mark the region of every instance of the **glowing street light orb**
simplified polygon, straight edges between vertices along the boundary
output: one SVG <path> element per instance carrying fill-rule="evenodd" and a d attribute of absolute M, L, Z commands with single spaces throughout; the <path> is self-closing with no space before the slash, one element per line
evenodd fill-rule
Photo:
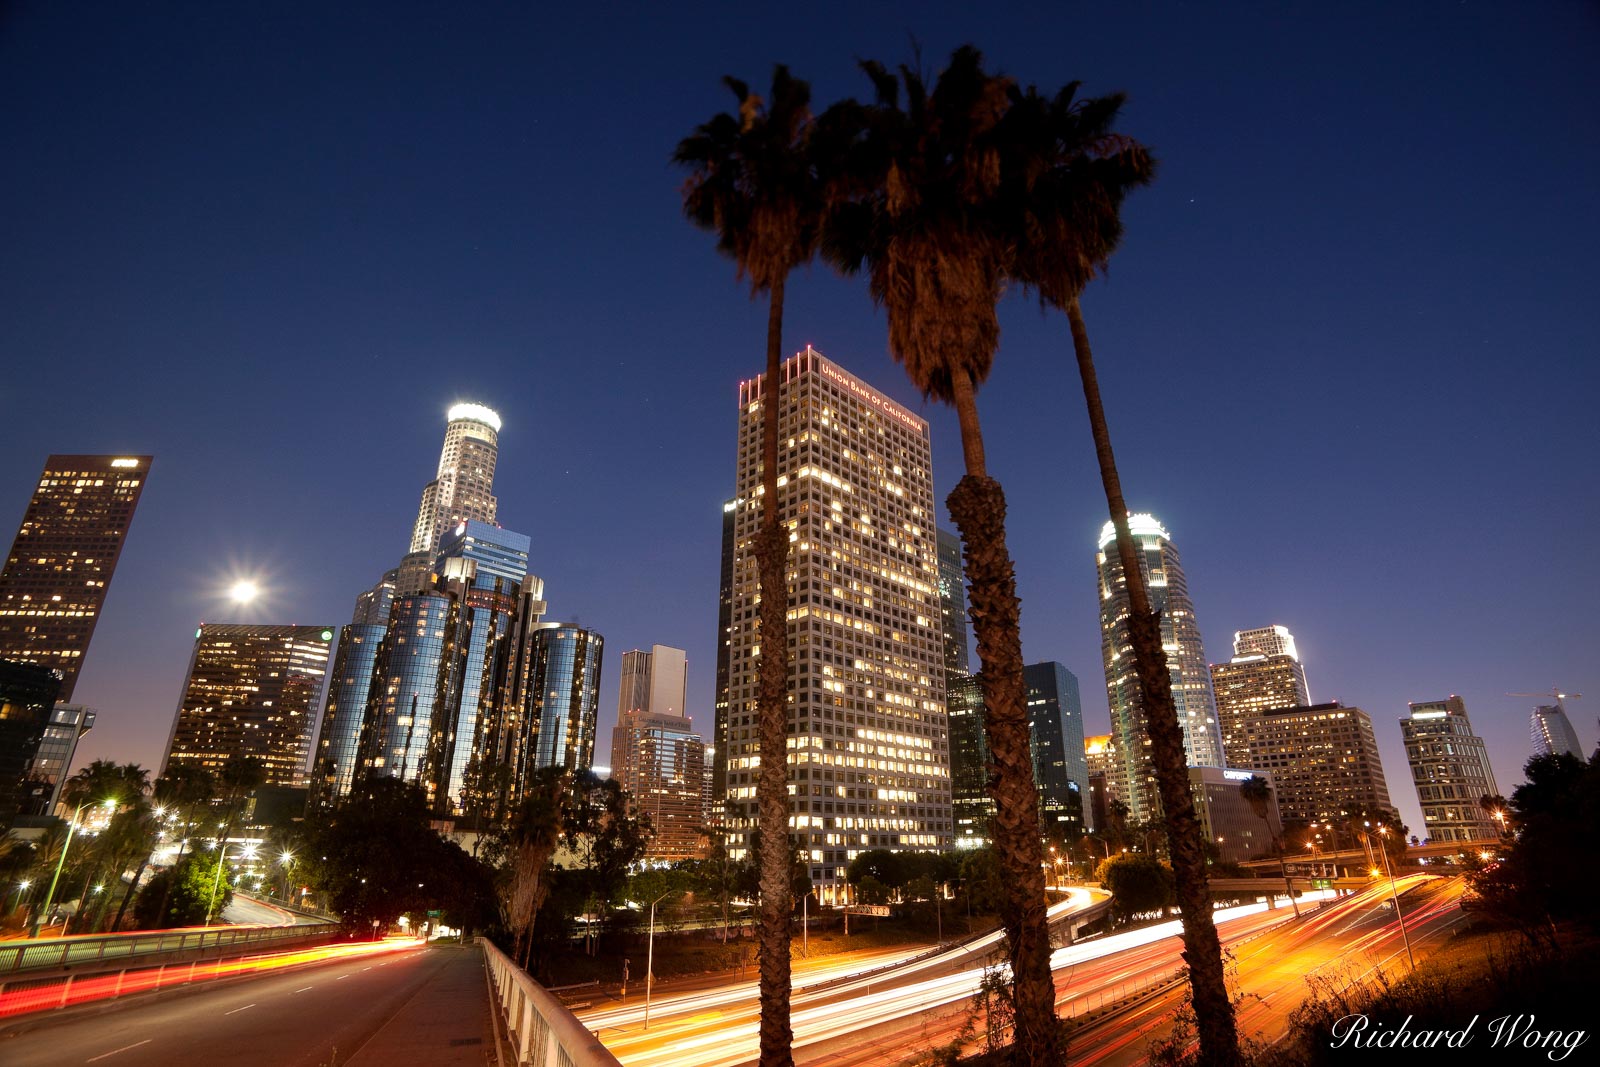
<path fill-rule="evenodd" d="M 228 595 L 231 600 L 239 604 L 248 604 L 255 600 L 261 592 L 256 582 L 248 579 L 242 579 L 237 581 L 230 587 Z"/>

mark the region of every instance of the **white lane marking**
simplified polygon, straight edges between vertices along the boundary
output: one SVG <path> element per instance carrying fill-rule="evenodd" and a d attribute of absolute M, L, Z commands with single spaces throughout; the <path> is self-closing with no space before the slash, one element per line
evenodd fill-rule
<path fill-rule="evenodd" d="M 255 1003 L 251 1003 L 238 1008 L 233 1009 L 224 1013 L 226 1015 L 230 1015 L 254 1007 Z"/>
<path fill-rule="evenodd" d="M 295 990 L 291 995 L 311 989 L 314 986 L 307 986 L 300 989 Z"/>
<path fill-rule="evenodd" d="M 340 976 L 337 980 L 344 980 L 352 975 L 349 974 Z"/>
<path fill-rule="evenodd" d="M 363 968 L 363 972 L 371 970 L 372 969 L 371 965 Z"/>
<path fill-rule="evenodd" d="M 146 1040 L 125 1046 L 91 1058 L 85 1061 L 85 1063 L 92 1063 L 131 1049 L 150 1043 L 154 1039 L 146 1039 Z"/>

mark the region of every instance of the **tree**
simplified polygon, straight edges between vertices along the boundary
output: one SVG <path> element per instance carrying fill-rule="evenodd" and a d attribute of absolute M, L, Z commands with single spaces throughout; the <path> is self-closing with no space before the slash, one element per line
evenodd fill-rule
<path fill-rule="evenodd" d="M 1268 830 L 1272 847 L 1279 857 L 1280 871 L 1284 879 L 1287 893 L 1296 918 L 1300 916 L 1292 885 L 1289 880 L 1279 837 L 1269 817 L 1269 812 L 1273 797 L 1273 792 L 1270 781 L 1252 774 L 1240 784 L 1240 795 L 1249 805 L 1256 816 L 1261 819 Z"/>
<path fill-rule="evenodd" d="M 1007 237 L 1000 229 L 1000 130 L 1012 82 L 984 71 L 979 51 L 963 46 L 929 90 L 920 74 L 903 66 L 897 77 L 875 61 L 861 64 L 876 90 L 873 104 L 836 104 L 818 122 L 823 142 L 838 146 L 838 166 L 830 165 L 830 206 L 822 241 L 825 256 L 848 275 L 865 270 L 872 299 L 887 310 L 890 351 L 922 393 L 956 408 L 966 472 L 946 501 L 964 544 L 965 570 L 981 668 L 985 734 L 993 766 L 989 785 L 996 804 L 994 839 L 1007 890 L 1003 915 L 1014 987 L 1016 1062 L 1030 1065 L 1060 1063 L 1062 1034 L 1054 1009 L 1039 820 L 1025 701 L 1014 569 L 1005 538 L 1005 493 L 988 472 L 976 394 L 992 368 L 1000 331 L 996 311 L 1008 255 Z"/>
<path fill-rule="evenodd" d="M 735 259 L 739 276 L 750 278 L 753 294 L 768 294 L 768 326 L 762 400 L 762 468 L 761 525 L 756 544 L 760 597 L 757 715 L 761 760 L 757 782 L 758 819 L 768 845 L 758 854 L 762 883 L 760 911 L 760 1053 L 766 1067 L 786 1067 L 791 1061 L 789 917 L 793 907 L 788 890 L 787 699 L 787 541 L 778 508 L 778 455 L 782 327 L 786 282 L 790 273 L 813 257 L 822 196 L 808 144 L 812 127 L 809 86 L 780 65 L 775 68 L 769 98 L 765 101 L 743 82 L 728 76 L 723 80 L 739 101 L 739 114 L 719 113 L 678 144 L 673 160 L 693 171 L 683 187 L 684 212 L 697 226 L 717 233 L 719 249 Z"/>
<path fill-rule="evenodd" d="M 198 925 L 220 914 L 231 901 L 233 893 L 225 871 L 219 874 L 218 866 L 203 857 L 191 855 L 173 866 L 158 873 L 134 906 L 135 921 L 140 929 L 161 929 Z"/>
<path fill-rule="evenodd" d="M 1097 871 L 1098 878 L 1113 895 L 1113 909 L 1122 922 L 1130 921 L 1135 915 L 1162 911 L 1173 902 L 1174 883 L 1173 872 L 1169 866 L 1151 856 L 1131 853 L 1120 853 L 1102 862 Z"/>
<path fill-rule="evenodd" d="M 306 868 L 310 882 L 322 892 L 329 908 L 340 915 L 346 926 L 359 933 L 390 926 L 401 914 L 436 909 L 447 910 L 465 930 L 482 921 L 485 907 L 492 907 L 493 896 L 488 868 L 432 829 L 426 797 L 418 786 L 387 776 L 369 775 L 356 783 L 346 803 L 319 818 L 309 829 Z"/>
<path fill-rule="evenodd" d="M 629 868 L 643 856 L 649 837 L 650 825 L 648 816 L 630 811 L 627 795 L 613 778 L 603 780 L 588 770 L 575 773 L 561 797 L 561 827 L 565 842 L 581 862 L 581 881 L 586 897 L 602 920 L 609 917 L 611 903 L 616 900 L 627 879 Z M 592 955 L 596 945 L 591 932 L 589 950 Z"/>
<path fill-rule="evenodd" d="M 1130 635 L 1183 925 L 1184 957 L 1188 964 L 1202 1057 L 1210 1064 L 1233 1065 L 1240 1061 L 1237 1030 L 1207 885 L 1203 837 L 1189 789 L 1182 733 L 1171 692 L 1171 677 L 1162 645 L 1159 614 L 1152 609 L 1118 474 L 1079 296 L 1089 281 L 1106 267 L 1121 238 L 1120 206 L 1128 193 L 1154 178 L 1154 159 L 1143 145 L 1113 130 L 1124 96 L 1078 99 L 1076 81 L 1049 98 L 1033 88 L 1014 92 L 1005 139 L 1008 228 L 1015 241 L 1010 276 L 1039 297 L 1042 305 L 1066 312 L 1127 596 Z"/>
<path fill-rule="evenodd" d="M 559 767 L 541 773 L 533 788 L 521 801 L 504 836 L 501 887 L 502 913 L 514 939 L 512 958 L 526 963 L 531 946 L 531 931 L 536 915 L 549 893 L 548 867 L 560 842 L 562 801 L 567 781 Z"/>

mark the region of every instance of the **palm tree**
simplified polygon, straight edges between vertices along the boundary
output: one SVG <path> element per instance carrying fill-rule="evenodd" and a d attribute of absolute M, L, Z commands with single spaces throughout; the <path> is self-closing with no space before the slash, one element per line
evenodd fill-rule
<path fill-rule="evenodd" d="M 1240 795 L 1267 827 L 1272 847 L 1278 855 L 1280 863 L 1280 872 L 1284 878 L 1287 892 L 1296 918 L 1300 917 L 1296 900 L 1287 873 L 1279 836 L 1273 827 L 1268 814 L 1273 795 L 1273 790 L 1268 780 L 1254 775 L 1241 782 Z"/>
<path fill-rule="evenodd" d="M 966 575 L 981 667 L 985 733 L 994 769 L 989 781 L 996 804 L 995 843 L 1007 891 L 1002 914 L 1010 956 L 1015 1017 L 1014 1062 L 1026 1064 L 1059 1064 L 1062 1048 L 1051 980 L 1040 830 L 1024 693 L 1015 576 L 1005 537 L 1005 498 L 1000 484 L 988 474 L 975 393 L 991 371 L 999 336 L 996 308 L 1008 255 L 996 200 L 1001 196 L 999 130 L 1008 106 L 1009 80 L 985 72 L 977 49 L 958 49 L 930 92 L 920 74 L 903 66 L 897 77 L 875 61 L 861 64 L 876 89 L 874 104 L 837 104 L 818 122 L 824 139 L 844 145 L 823 242 L 825 255 L 847 274 L 865 269 L 872 299 L 887 310 L 890 351 L 924 395 L 956 407 L 966 473 L 946 501 L 964 542 Z"/>
<path fill-rule="evenodd" d="M 1078 100 L 1076 82 L 1048 98 L 1033 89 L 1015 92 L 1006 136 L 1009 228 L 1016 240 L 1011 276 L 1038 295 L 1042 303 L 1067 315 L 1128 599 L 1130 634 L 1175 879 L 1202 1055 L 1209 1064 L 1228 1065 L 1239 1063 L 1238 1039 L 1206 882 L 1204 842 L 1189 787 L 1182 735 L 1171 692 L 1171 678 L 1161 642 L 1159 614 L 1152 609 L 1124 501 L 1079 297 L 1086 284 L 1105 267 L 1121 238 L 1120 206 L 1128 193 L 1153 179 L 1155 164 L 1146 147 L 1112 129 L 1124 99 L 1120 94 Z"/>
<path fill-rule="evenodd" d="M 759 577 L 761 650 L 758 671 L 759 773 L 757 785 L 758 821 L 765 846 L 760 851 L 760 935 L 761 1063 L 781 1067 L 792 1063 L 792 1030 L 789 1019 L 790 969 L 789 815 L 786 777 L 787 719 L 787 538 L 780 520 L 778 501 L 778 447 L 780 412 L 781 337 L 786 280 L 792 271 L 812 259 L 822 196 L 808 145 L 812 127 L 809 86 L 778 65 L 766 102 L 737 78 L 723 78 L 739 102 L 739 114 L 719 113 L 678 144 L 673 160 L 693 171 L 683 187 L 684 212 L 694 224 L 718 234 L 718 249 L 734 258 L 740 278 L 749 276 L 754 294 L 767 293 L 769 302 L 765 373 L 763 382 L 761 525 L 756 544 Z"/>

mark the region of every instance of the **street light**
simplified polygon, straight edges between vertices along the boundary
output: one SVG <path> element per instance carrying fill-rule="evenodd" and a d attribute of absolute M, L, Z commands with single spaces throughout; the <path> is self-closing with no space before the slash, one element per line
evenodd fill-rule
<path fill-rule="evenodd" d="M 31 940 L 37 938 L 41 918 L 48 915 L 52 905 L 55 891 L 81 815 L 85 807 L 89 807 L 94 802 L 86 800 L 77 807 L 69 827 L 69 831 L 57 863 L 43 907 L 32 919 L 28 936 Z M 115 809 L 118 801 L 114 798 L 107 798 L 102 802 L 108 811 Z"/>
<path fill-rule="evenodd" d="M 1380 825 L 1377 830 L 1385 840 L 1385 846 L 1379 848 L 1380 854 L 1383 859 L 1384 867 L 1391 883 L 1391 890 L 1396 913 L 1406 950 L 1411 970 L 1415 971 L 1415 962 L 1398 895 L 1395 885 L 1395 881 L 1387 854 L 1386 841 L 1388 834 L 1388 828 Z"/>
<path fill-rule="evenodd" d="M 659 896 L 650 903 L 649 936 L 647 955 L 646 992 L 646 999 L 643 1028 L 648 1030 L 653 980 L 653 949 L 654 919 L 656 904 L 670 894 L 670 890 Z"/>
<path fill-rule="evenodd" d="M 294 858 L 293 852 L 285 851 L 279 857 L 280 862 L 285 869 L 283 899 L 287 902 L 290 886 L 290 880 L 292 876 L 292 865 Z"/>
<path fill-rule="evenodd" d="M 207 928 L 211 923 L 212 917 L 211 912 L 215 905 L 216 899 L 220 889 L 223 865 L 226 854 L 227 840 L 219 840 L 218 844 L 219 856 L 217 870 L 215 874 L 205 920 L 203 924 Z M 253 858 L 255 854 L 255 846 L 251 845 L 242 849 L 237 858 Z"/>

